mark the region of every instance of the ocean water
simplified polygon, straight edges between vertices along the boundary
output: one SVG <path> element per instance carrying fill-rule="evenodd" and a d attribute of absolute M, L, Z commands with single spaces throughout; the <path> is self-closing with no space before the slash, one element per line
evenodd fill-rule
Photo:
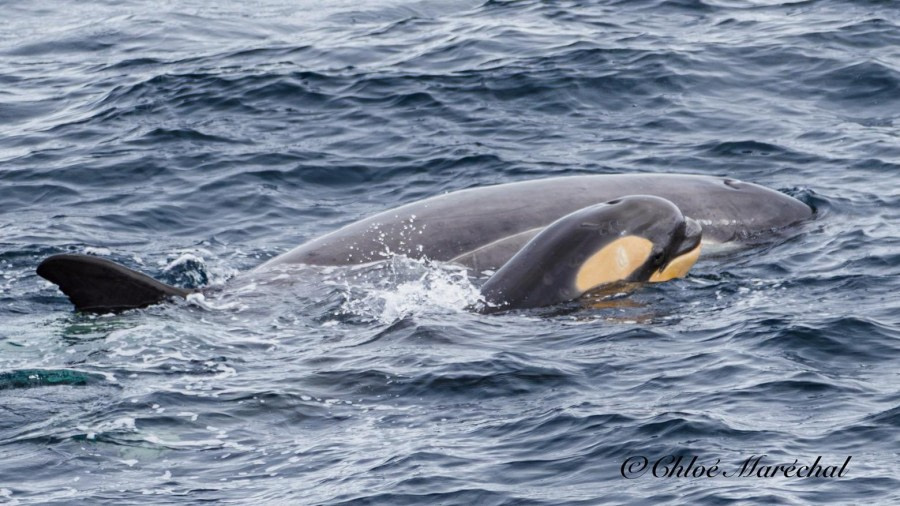
<path fill-rule="evenodd" d="M 100 2 L 4 1 L 0 39 L 0 501 L 12 504 L 159 504 L 209 502 L 236 504 L 835 504 L 900 502 L 900 175 L 900 3 L 872 0 L 405 1 Z M 478 292 L 459 268 L 403 259 L 363 269 L 293 270 L 279 286 L 229 284 L 229 279 L 309 239 L 381 210 L 451 190 L 551 176 L 634 172 L 678 172 L 729 176 L 776 188 L 815 206 L 817 217 L 790 236 L 756 248 L 700 260 L 688 277 L 597 303 L 487 316 L 465 311 Z M 42 258 L 62 251 L 99 254 L 180 286 L 226 286 L 201 300 L 100 317 L 77 314 L 60 291 L 33 273 Z M 738 477 L 742 461 L 762 455 L 761 464 L 847 464 L 841 477 Z M 728 476 L 665 476 L 668 455 L 720 467 Z"/>

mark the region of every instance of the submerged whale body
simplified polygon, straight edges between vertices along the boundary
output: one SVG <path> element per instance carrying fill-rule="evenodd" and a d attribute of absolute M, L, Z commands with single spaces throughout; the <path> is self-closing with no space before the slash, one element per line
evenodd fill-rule
<path fill-rule="evenodd" d="M 377 214 L 310 241 L 261 265 L 257 270 L 263 270 L 277 264 L 298 263 L 313 265 L 348 265 L 382 260 L 396 254 L 462 264 L 478 271 L 498 269 L 549 224 L 563 216 L 589 206 L 630 195 L 651 195 L 671 201 L 688 217 L 697 221 L 702 226 L 704 243 L 723 243 L 748 241 L 810 218 L 813 212 L 809 206 L 789 196 L 761 186 L 728 178 L 694 175 L 666 174 L 571 176 L 535 180 L 462 190 L 425 199 Z"/>
<path fill-rule="evenodd" d="M 259 273 L 284 264 L 349 265 L 382 261 L 395 254 L 461 264 L 479 271 L 496 271 L 482 287 L 486 310 L 538 307 L 571 300 L 598 286 L 619 281 L 656 282 L 684 276 L 700 255 L 701 243 L 748 242 L 812 217 L 809 206 L 784 194 L 754 184 L 709 176 L 641 174 L 561 177 L 469 189 L 437 196 L 379 213 L 308 242 L 259 266 L 252 273 Z M 186 297 L 191 291 L 170 286 L 108 260 L 84 255 L 63 254 L 49 257 L 40 264 L 36 273 L 58 285 L 80 311 L 105 312 L 149 306 L 173 296 Z"/>

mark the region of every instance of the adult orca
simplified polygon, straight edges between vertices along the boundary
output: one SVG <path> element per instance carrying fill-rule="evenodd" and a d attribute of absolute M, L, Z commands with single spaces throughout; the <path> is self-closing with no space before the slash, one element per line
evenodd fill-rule
<path fill-rule="evenodd" d="M 570 300 L 598 286 L 618 281 L 661 281 L 685 275 L 699 255 L 701 236 L 704 243 L 748 242 L 812 217 L 812 208 L 793 198 L 765 187 L 728 178 L 668 174 L 633 174 L 560 177 L 468 189 L 432 197 L 371 216 L 308 242 L 259 266 L 249 274 L 262 273 L 284 264 L 349 265 L 380 261 L 398 255 L 462 264 L 479 272 L 497 270 L 481 289 L 489 307 L 514 308 L 536 307 Z M 63 254 L 49 257 L 40 264 L 36 273 L 58 285 L 80 311 L 107 312 L 148 306 L 173 296 L 186 297 L 190 291 L 170 286 L 108 260 L 84 255 Z"/>
<path fill-rule="evenodd" d="M 379 213 L 307 242 L 262 264 L 257 270 L 264 270 L 280 264 L 338 265 L 359 264 L 385 259 L 396 254 L 461 264 L 477 271 L 498 269 L 546 226 L 563 216 L 589 206 L 630 195 L 652 195 L 671 201 L 687 216 L 702 225 L 704 244 L 741 242 L 747 243 L 812 217 L 812 208 L 788 195 L 757 185 L 729 178 L 695 175 L 667 174 L 614 174 L 559 177 L 473 188 L 439 195 Z"/>

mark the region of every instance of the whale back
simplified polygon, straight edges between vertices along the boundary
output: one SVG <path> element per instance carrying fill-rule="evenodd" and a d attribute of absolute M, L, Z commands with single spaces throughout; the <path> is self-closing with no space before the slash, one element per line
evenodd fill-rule
<path fill-rule="evenodd" d="M 579 209 L 632 194 L 657 196 L 673 202 L 686 216 L 695 220 L 702 226 L 704 241 L 718 243 L 747 240 L 774 230 L 782 229 L 813 216 L 809 206 L 789 196 L 761 186 L 732 179 L 698 175 L 652 174 L 595 175 L 552 178 L 468 189 L 437 196 L 376 214 L 301 245 L 263 264 L 258 270 L 285 263 L 301 263 L 313 265 L 344 265 L 366 263 L 385 259 L 394 254 L 444 261 L 453 261 L 480 269 L 496 269 L 508 260 L 537 233 L 552 222 Z"/>

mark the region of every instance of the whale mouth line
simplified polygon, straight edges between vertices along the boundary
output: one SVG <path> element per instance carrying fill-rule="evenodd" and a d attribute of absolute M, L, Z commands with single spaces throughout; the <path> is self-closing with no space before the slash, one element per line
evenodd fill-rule
<path fill-rule="evenodd" d="M 679 257 L 694 250 L 701 242 L 703 238 L 702 227 L 697 221 L 690 218 L 685 218 L 685 227 L 684 234 L 680 243 L 671 256 L 670 263 Z"/>
<path fill-rule="evenodd" d="M 654 273 L 648 280 L 651 283 L 663 282 L 678 278 L 682 278 L 686 276 L 689 271 L 699 258 L 702 247 L 700 242 L 697 242 L 695 247 L 682 254 L 675 257 L 667 264 Z"/>
<path fill-rule="evenodd" d="M 702 229 L 696 221 L 689 218 L 685 218 L 685 227 L 680 241 L 674 251 L 670 256 L 669 261 L 663 265 L 649 277 L 648 281 L 653 282 L 661 282 L 684 277 L 696 262 L 700 255 L 702 240 Z"/>

